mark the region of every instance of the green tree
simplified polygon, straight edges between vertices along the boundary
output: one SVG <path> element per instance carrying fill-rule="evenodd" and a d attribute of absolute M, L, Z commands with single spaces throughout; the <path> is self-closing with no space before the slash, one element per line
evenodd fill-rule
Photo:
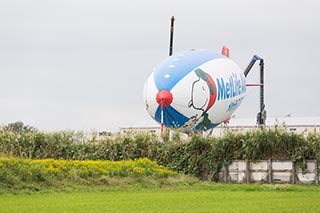
<path fill-rule="evenodd" d="M 11 131 L 18 134 L 22 132 L 35 132 L 39 131 L 37 129 L 33 127 L 28 125 L 24 125 L 24 123 L 20 121 L 16 121 L 18 122 L 10 123 L 2 127 L 2 129 L 7 131 Z"/>

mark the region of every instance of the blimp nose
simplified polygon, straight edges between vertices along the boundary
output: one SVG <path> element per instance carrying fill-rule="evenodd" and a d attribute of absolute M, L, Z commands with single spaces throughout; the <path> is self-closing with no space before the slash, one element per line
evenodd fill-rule
<path fill-rule="evenodd" d="M 156 100 L 158 104 L 162 107 L 164 107 L 168 106 L 172 103 L 173 97 L 171 92 L 167 90 L 161 90 L 161 92 L 160 90 L 156 96 Z"/>

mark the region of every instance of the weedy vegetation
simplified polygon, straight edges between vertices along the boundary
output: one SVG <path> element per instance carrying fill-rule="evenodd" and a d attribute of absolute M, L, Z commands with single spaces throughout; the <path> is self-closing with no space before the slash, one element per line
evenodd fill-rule
<path fill-rule="evenodd" d="M 267 159 L 292 160 L 296 166 L 305 169 L 307 159 L 316 160 L 319 166 L 320 158 L 320 137 L 318 133 L 311 133 L 306 136 L 285 131 L 280 128 L 265 130 L 256 130 L 245 133 L 239 133 L 229 132 L 224 136 L 220 138 L 192 136 L 187 140 L 180 139 L 179 134 L 175 133 L 171 138 L 166 131 L 160 138 L 152 133 L 140 134 L 130 133 L 123 135 L 108 135 L 99 137 L 95 132 L 89 139 L 81 132 L 66 131 L 54 132 L 42 132 L 32 127 L 25 126 L 20 122 L 2 127 L 0 131 L 0 212 L 143 212 L 200 212 L 318 212 L 320 203 L 319 194 L 320 190 L 319 186 L 305 185 L 269 185 L 223 184 L 215 183 L 218 179 L 220 169 L 234 160 L 247 160 L 251 162 Z"/>
<path fill-rule="evenodd" d="M 219 172 L 224 165 L 228 165 L 234 160 L 247 160 L 251 162 L 258 160 L 274 159 L 277 160 L 292 160 L 294 164 L 304 170 L 306 169 L 306 160 L 311 159 L 316 160 L 319 166 L 320 158 L 320 135 L 316 132 L 310 133 L 306 136 L 286 131 L 280 127 L 264 130 L 258 129 L 243 133 L 228 132 L 225 136 L 217 138 L 208 136 L 204 137 L 197 135 L 193 135 L 187 140 L 181 140 L 177 132 L 170 138 L 167 131 L 160 137 L 150 133 L 130 133 L 122 135 L 118 134 L 99 137 L 97 133 L 93 133 L 89 138 L 81 132 L 66 131 L 54 132 L 41 132 L 31 127 L 25 127 L 20 124 L 17 128 L 14 124 L 0 130 L 0 157 L 11 157 L 23 159 L 42 159 L 71 160 L 104 160 L 115 161 L 132 160 L 142 158 L 147 158 L 167 168 L 183 174 L 192 175 L 203 180 L 218 181 L 219 176 Z"/>

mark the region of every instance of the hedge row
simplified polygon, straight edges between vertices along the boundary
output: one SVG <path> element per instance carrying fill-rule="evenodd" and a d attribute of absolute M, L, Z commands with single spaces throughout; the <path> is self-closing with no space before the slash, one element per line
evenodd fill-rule
<path fill-rule="evenodd" d="M 95 136 L 89 139 L 83 136 L 83 134 L 70 131 L 65 131 L 50 133 L 34 131 L 27 131 L 15 132 L 8 130 L 0 131 L 0 155 L 8 156 L 31 159 L 44 159 L 48 158 L 70 160 L 108 160 L 113 161 L 134 159 L 141 158 L 147 158 L 176 171 L 194 175 L 203 179 L 217 180 L 219 171 L 223 165 L 230 164 L 233 159 L 254 161 L 262 159 L 293 160 L 294 163 L 302 168 L 305 166 L 304 162 L 308 159 L 315 159 L 320 163 L 320 136 L 316 133 L 311 133 L 305 137 L 299 134 L 288 132 L 278 128 L 266 130 L 256 130 L 245 133 L 237 133 L 229 132 L 224 136 L 220 138 L 208 137 L 202 137 L 198 135 L 193 135 L 187 140 L 180 140 L 177 133 L 170 140 L 166 133 L 161 139 L 153 134 L 130 134 L 107 137 L 97 140 Z"/>

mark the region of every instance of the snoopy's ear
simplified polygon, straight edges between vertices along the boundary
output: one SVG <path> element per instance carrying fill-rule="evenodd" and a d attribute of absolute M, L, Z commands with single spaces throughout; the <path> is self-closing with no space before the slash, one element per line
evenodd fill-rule
<path fill-rule="evenodd" d="M 189 108 L 193 106 L 193 101 L 191 99 L 188 104 L 188 106 Z"/>

